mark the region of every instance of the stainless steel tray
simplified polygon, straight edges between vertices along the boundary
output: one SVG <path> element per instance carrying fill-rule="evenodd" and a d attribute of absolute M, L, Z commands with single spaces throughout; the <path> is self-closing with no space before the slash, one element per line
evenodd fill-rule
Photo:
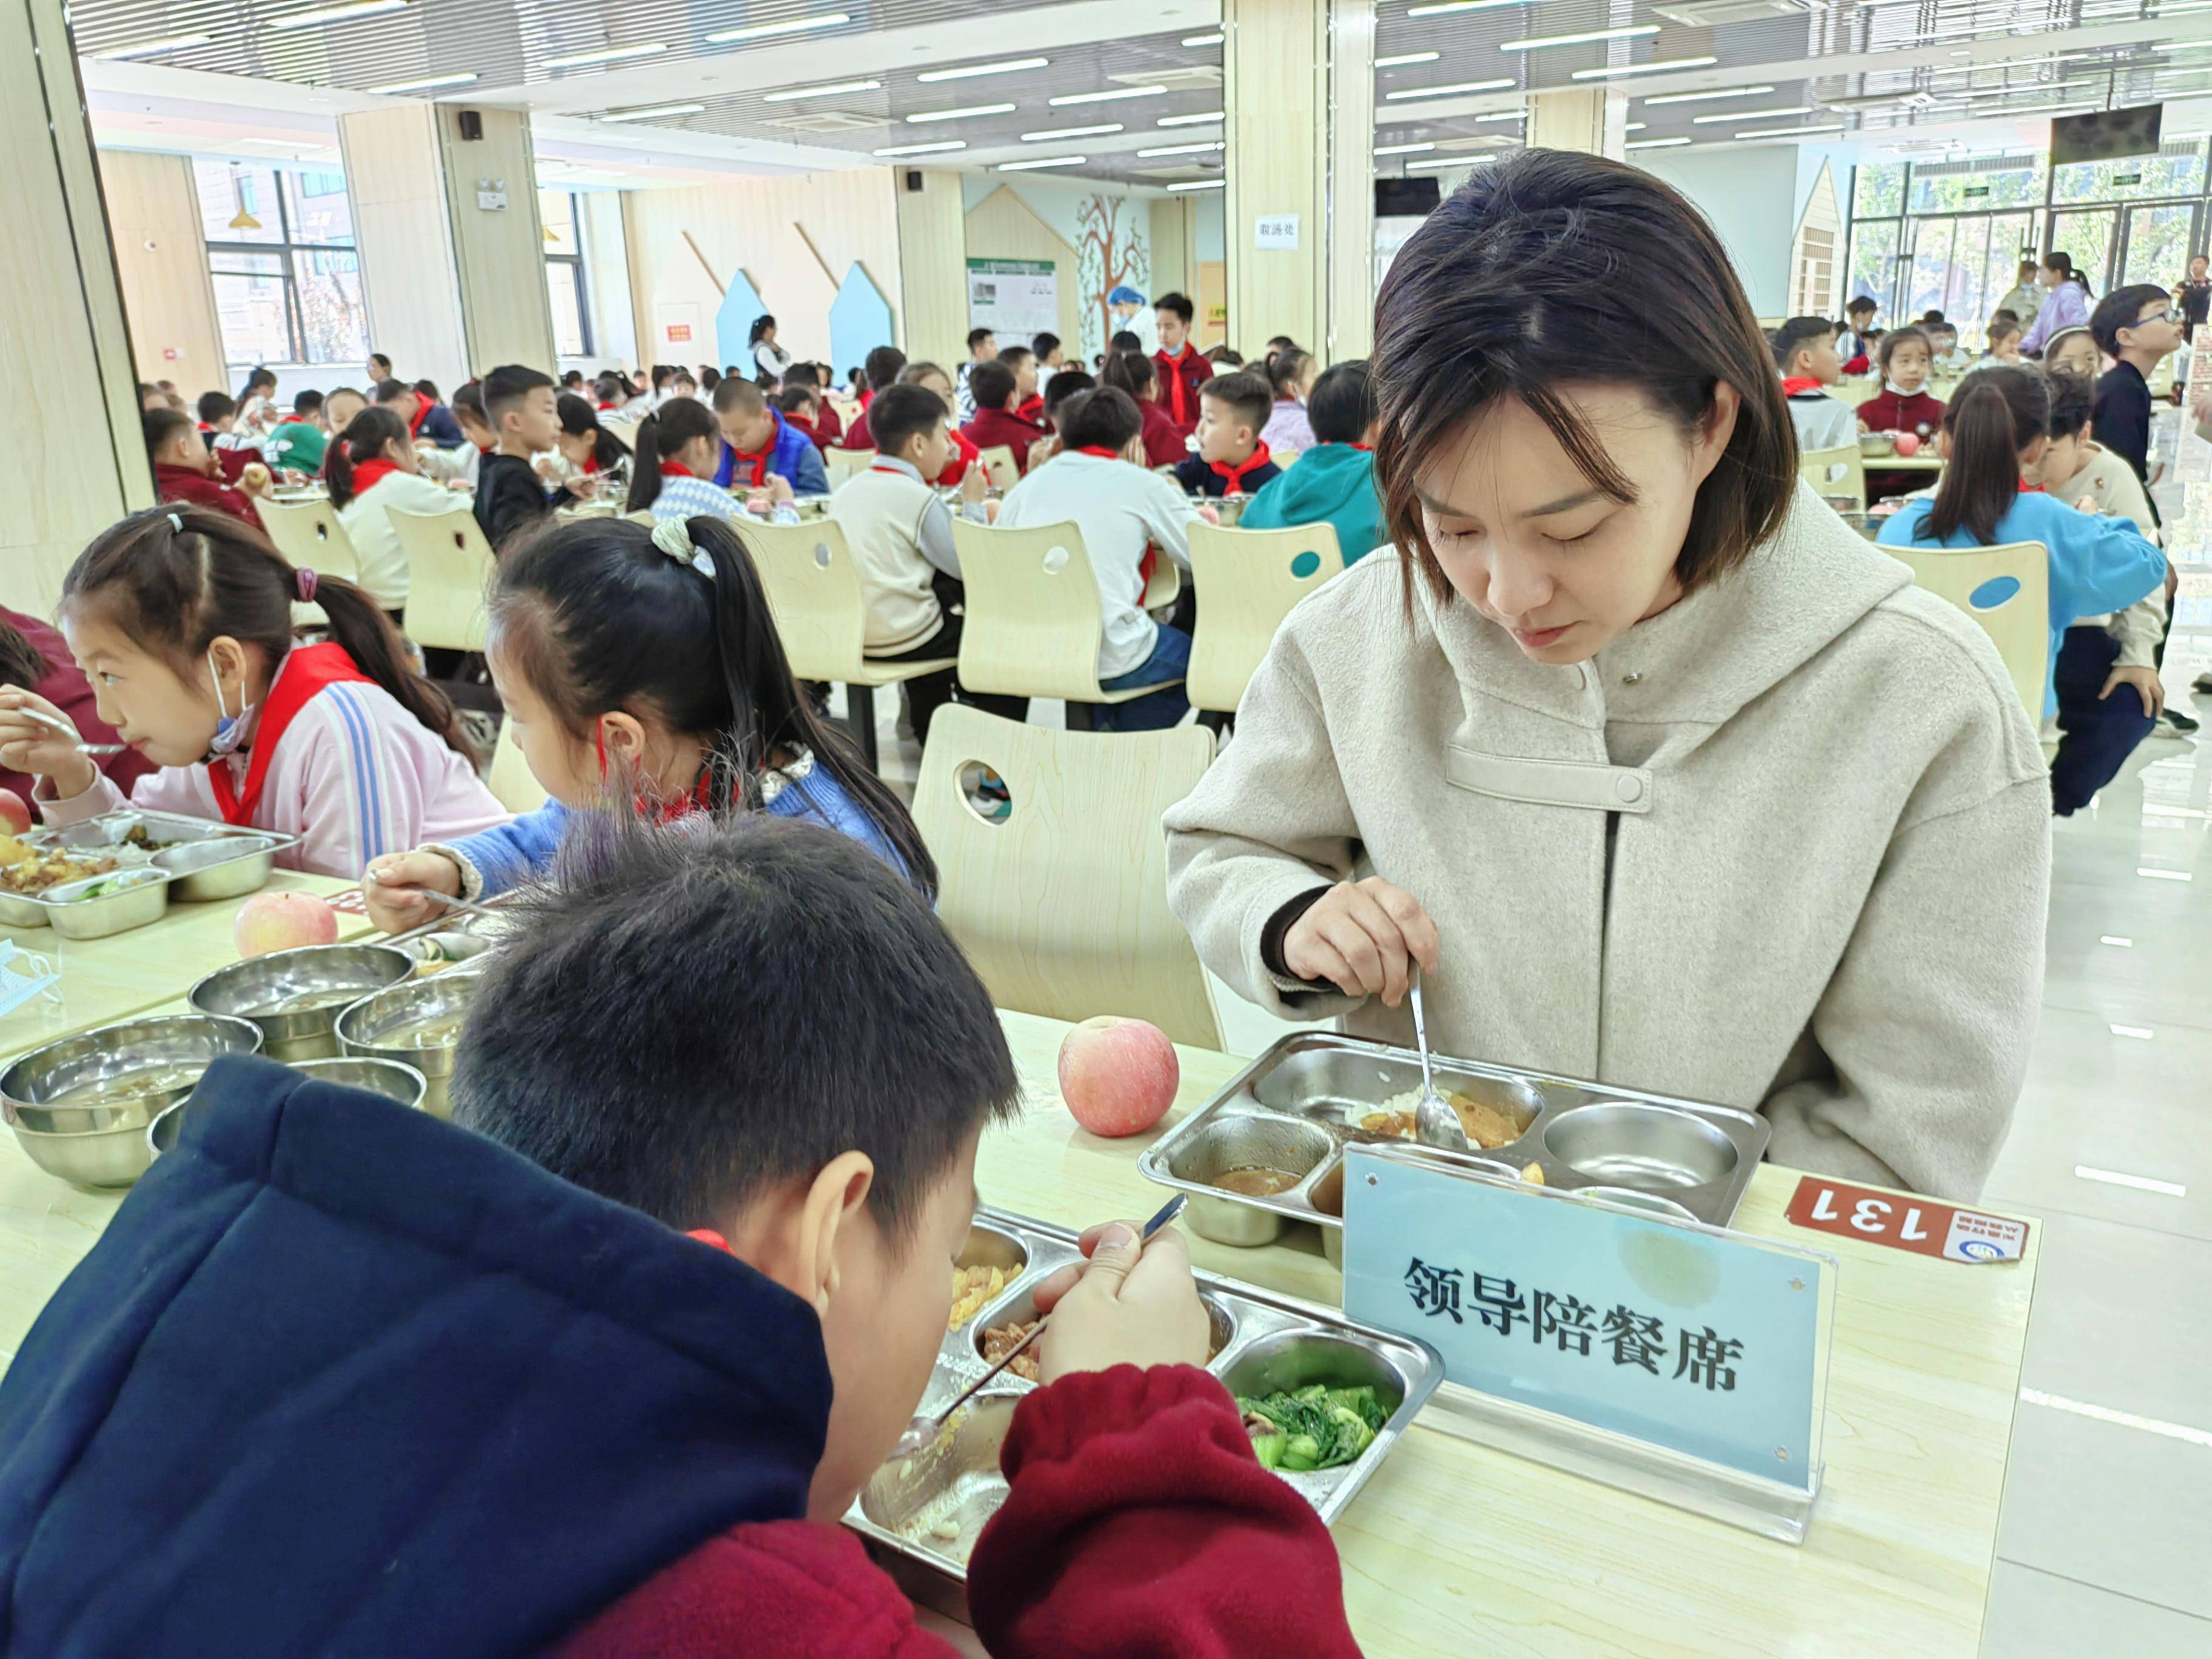
<path fill-rule="evenodd" d="M 1347 1387 L 1370 1383 L 1398 1403 L 1358 1459 L 1338 1469 L 1280 1474 L 1328 1523 L 1349 1504 L 1443 1378 L 1441 1357 L 1426 1344 L 1348 1321 L 1340 1313 L 1200 1271 L 1194 1275 L 1213 1323 L 1216 1351 L 1206 1365 L 1235 1394 L 1255 1395 L 1321 1381 Z M 965 1617 L 966 1560 L 981 1528 L 1006 1497 L 998 1453 L 1015 1405 L 1034 1386 L 1009 1370 L 965 1407 L 951 1435 L 903 1464 L 888 1464 L 863 1491 L 844 1518 L 912 1595 L 956 1616 Z M 1035 1284 L 1060 1267 L 1082 1261 L 1076 1233 L 987 1207 L 980 1211 L 958 1265 L 999 1266 L 1007 1270 L 1005 1287 L 946 1338 L 918 1413 L 939 1410 L 989 1368 L 980 1350 L 985 1331 L 1033 1316 Z M 952 1532 L 949 1539 L 931 1529 L 939 1523 Z"/>
<path fill-rule="evenodd" d="M 1343 1148 L 1348 1141 L 1383 1139 L 1361 1129 L 1360 1118 L 1422 1084 L 1419 1054 L 1411 1050 L 1334 1033 L 1307 1032 L 1279 1039 L 1214 1098 L 1141 1154 L 1138 1167 L 1150 1180 L 1194 1194 L 1185 1218 L 1204 1237 L 1236 1245 L 1267 1244 L 1292 1219 L 1341 1228 Z M 1771 1126 L 1756 1113 L 1440 1055 L 1433 1062 L 1439 1091 L 1470 1095 L 1522 1125 L 1514 1140 L 1475 1154 L 1509 1175 L 1523 1175 L 1533 1164 L 1547 1186 L 1643 1195 L 1643 1206 L 1723 1227 L 1729 1224 L 1766 1146 Z M 1298 1175 L 1297 1184 L 1273 1196 L 1249 1196 L 1224 1191 L 1210 1180 L 1225 1170 L 1257 1165 Z"/>
<path fill-rule="evenodd" d="M 74 852 L 96 852 L 125 844 L 132 830 L 143 827 L 149 838 L 171 845 L 177 856 L 154 855 L 155 868 L 170 868 L 174 877 L 168 896 L 182 902 L 208 902 L 245 896 L 267 884 L 278 854 L 299 843 L 295 835 L 129 807 L 71 824 L 44 827 L 21 837 L 29 846 L 57 848 Z M 230 846 L 235 848 L 229 857 L 210 856 L 198 851 L 202 846 Z"/>

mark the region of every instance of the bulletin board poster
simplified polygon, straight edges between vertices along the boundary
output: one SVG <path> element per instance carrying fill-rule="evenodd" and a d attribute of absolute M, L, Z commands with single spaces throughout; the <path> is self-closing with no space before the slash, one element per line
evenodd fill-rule
<path fill-rule="evenodd" d="M 1056 331 L 1060 325 L 1056 265 L 1052 261 L 971 258 L 966 261 L 970 328 L 988 328 L 999 335 L 1025 339 L 1038 333 Z"/>

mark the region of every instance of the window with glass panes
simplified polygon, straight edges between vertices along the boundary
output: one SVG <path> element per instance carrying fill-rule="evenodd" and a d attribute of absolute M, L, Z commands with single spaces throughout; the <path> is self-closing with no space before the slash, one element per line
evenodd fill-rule
<path fill-rule="evenodd" d="M 2209 181 L 2207 137 L 2169 140 L 2154 155 L 2050 167 L 2046 154 L 2025 152 L 1941 161 L 1868 164 L 1855 169 L 1845 295 L 1871 294 L 1881 305 L 1883 326 L 1910 321 L 1935 308 L 1961 330 L 1961 343 L 1972 350 L 2000 301 L 2017 283 L 2019 264 L 2054 250 L 2067 252 L 2098 295 L 2119 284 L 2152 283 L 2171 287 L 2185 278 L 2190 257 L 2206 249 Z"/>
<path fill-rule="evenodd" d="M 579 197 L 572 192 L 539 191 L 539 206 L 545 244 L 544 260 L 556 356 L 562 357 L 581 357 L 592 355 L 590 319 L 585 265 L 580 242 L 582 209 Z"/>
<path fill-rule="evenodd" d="M 345 179 L 339 172 L 197 160 L 193 167 L 226 362 L 234 372 L 274 362 L 358 362 L 368 349 L 366 314 Z"/>

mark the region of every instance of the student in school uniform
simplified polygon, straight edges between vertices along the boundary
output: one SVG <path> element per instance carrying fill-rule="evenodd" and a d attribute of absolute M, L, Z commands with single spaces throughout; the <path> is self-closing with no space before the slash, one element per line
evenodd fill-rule
<path fill-rule="evenodd" d="M 1043 420 L 1025 418 L 1016 411 L 1022 397 L 1016 368 L 1003 361 L 976 365 L 969 375 L 969 392 L 976 404 L 976 415 L 961 428 L 961 433 L 979 452 L 1001 445 L 1010 449 L 1018 472 L 1026 473 L 1030 449 L 1048 433 Z"/>
<path fill-rule="evenodd" d="M 1260 489 L 1237 519 L 1238 526 L 1261 529 L 1327 522 L 1334 529 L 1339 548 L 1348 567 L 1388 543 L 1374 478 L 1372 453 L 1376 413 L 1370 366 L 1362 359 L 1333 366 L 1314 382 L 1305 404 L 1315 442 L 1302 453 L 1297 464 Z"/>
<path fill-rule="evenodd" d="M 827 476 L 819 451 L 807 433 L 786 421 L 756 383 L 743 379 L 726 378 L 716 387 L 712 410 L 725 440 L 710 481 L 732 493 L 769 489 L 771 478 L 781 478 L 794 494 L 811 496 L 828 495 Z"/>
<path fill-rule="evenodd" d="M 905 354 L 896 347 L 885 345 L 872 349 L 865 359 L 862 371 L 866 383 L 860 395 L 860 413 L 846 430 L 842 446 L 848 450 L 870 451 L 875 447 L 866 414 L 874 397 L 891 385 L 897 383 L 908 362 Z"/>
<path fill-rule="evenodd" d="M 1098 375 L 1098 385 L 1121 390 L 1135 403 L 1139 411 L 1146 465 L 1154 468 L 1178 466 L 1189 454 L 1188 435 L 1163 405 L 1158 394 L 1162 377 L 1156 360 L 1138 350 L 1119 350 L 1109 353 Z"/>
<path fill-rule="evenodd" d="M 455 448 L 467 441 L 451 410 L 416 386 L 410 386 L 394 378 L 386 380 L 378 386 L 374 402 L 392 407 L 408 425 L 411 439 L 424 441 L 447 449 Z"/>
<path fill-rule="evenodd" d="M 1835 343 L 1835 324 L 1825 318 L 1805 316 L 1790 319 L 1771 335 L 1772 349 L 1802 453 L 1855 445 L 1858 428 L 1856 414 L 1847 404 L 1828 395 L 1825 388 L 1840 382 L 1843 368 Z"/>
<path fill-rule="evenodd" d="M 1027 347 L 1018 345 L 1003 348 L 997 360 L 1015 374 L 1016 391 L 1011 410 L 1019 417 L 1034 422 L 1042 421 L 1041 366 L 1034 353 Z"/>
<path fill-rule="evenodd" d="M 1003 500 L 997 522 L 1003 528 L 1074 521 L 1080 530 L 1100 593 L 1103 626 L 1097 669 L 1102 689 L 1112 690 L 1181 680 L 1188 666 L 1191 636 L 1180 629 L 1158 623 L 1141 609 L 1148 554 L 1167 558 L 1188 569 L 1188 526 L 1195 511 L 1174 480 L 1150 473 L 1141 464 L 1141 418 L 1133 400 L 1117 388 L 1103 387 L 1071 400 L 1063 416 L 1064 450 L 1024 478 Z M 1101 706 L 1092 712 L 1095 730 L 1157 730 L 1174 725 L 1189 708 L 1179 683 L 1122 704 Z"/>
<path fill-rule="evenodd" d="M 969 357 L 960 368 L 953 406 L 957 424 L 963 425 L 974 417 L 976 406 L 968 381 L 976 364 L 996 359 L 998 349 L 993 330 L 979 327 L 970 331 L 967 341 Z"/>
<path fill-rule="evenodd" d="M 2094 421 L 2096 442 L 2126 461 L 2146 484 L 2149 482 L 2148 456 L 2153 406 L 2146 380 L 2160 361 L 2179 348 L 2182 331 L 2167 291 L 2154 284 L 2137 284 L 2117 289 L 2099 304 L 2090 320 L 2090 332 L 2100 351 L 2113 360 L 2113 366 L 2097 382 Z"/>
<path fill-rule="evenodd" d="M 1213 497 L 1254 494 L 1281 474 L 1261 434 L 1271 412 L 1273 402 L 1266 379 L 1258 374 L 1242 370 L 1210 379 L 1200 391 L 1201 412 L 1194 434 L 1199 447 L 1176 466 L 1176 479 L 1187 493 Z"/>
<path fill-rule="evenodd" d="M 325 400 L 322 392 L 310 389 L 296 393 L 291 414 L 272 429 L 264 445 L 264 456 L 272 466 L 313 476 L 320 470 L 330 435 L 321 419 Z"/>
<path fill-rule="evenodd" d="M 389 514 L 393 508 L 424 515 L 446 512 L 456 504 L 453 492 L 425 474 L 404 423 L 389 404 L 365 408 L 332 442 L 323 472 L 329 497 L 359 561 L 358 586 L 395 621 L 405 605 L 409 588 L 410 562 Z"/>
<path fill-rule="evenodd" d="M 774 405 L 785 423 L 799 430 L 820 453 L 827 453 L 829 438 L 818 428 L 817 417 L 823 406 L 818 391 L 811 386 L 787 383 L 773 396 Z"/>
<path fill-rule="evenodd" d="M 1946 404 L 1924 389 L 1932 372 L 1933 348 L 1925 331 L 1916 325 L 1891 330 L 1881 340 L 1876 355 L 1883 376 L 1883 390 L 1858 406 L 1856 416 L 1862 428 L 1872 432 L 1914 434 L 1926 444 L 1942 429 Z M 1925 476 L 1905 471 L 1869 469 L 1866 478 L 1869 501 L 1911 493 L 1925 485 Z"/>
<path fill-rule="evenodd" d="M 497 449 L 482 457 L 472 510 L 495 551 L 501 549 L 510 537 L 543 521 L 556 507 L 568 505 L 577 495 L 566 487 L 550 495 L 537 471 L 536 458 L 555 448 L 560 426 L 553 379 L 538 370 L 519 364 L 495 368 L 481 383 L 487 416 L 497 433 Z"/>
<path fill-rule="evenodd" d="M 165 408 L 145 414 L 141 420 L 159 500 L 189 502 L 225 513 L 258 530 L 262 526 L 250 492 L 224 482 L 197 424 L 185 414 Z"/>
<path fill-rule="evenodd" d="M 232 484 L 239 483 L 247 466 L 263 459 L 260 441 L 236 429 L 236 402 L 220 390 L 203 393 L 195 404 L 198 416 L 197 428 L 222 480 Z"/>
<path fill-rule="evenodd" d="M 43 775 L 38 803 L 48 823 L 68 824 L 132 805 L 301 836 L 276 859 L 283 866 L 351 878 L 380 853 L 487 829 L 509 817 L 483 786 L 444 695 L 405 665 L 401 641 L 380 609 L 356 585 L 290 566 L 260 534 L 226 514 L 186 505 L 151 509 L 125 519 L 94 539 L 65 576 L 58 615 L 73 653 L 94 679 L 101 710 L 158 767 L 125 793 L 78 751 L 76 740 L 28 720 L 24 709 L 56 712 L 24 692 L 0 692 L 0 764 Z M 309 646 L 295 636 L 293 605 L 315 603 L 327 617 L 328 640 Z"/>
<path fill-rule="evenodd" d="M 1266 357 L 1264 371 L 1274 400 L 1270 416 L 1260 436 L 1276 457 L 1299 454 L 1316 442 L 1306 405 L 1320 368 L 1311 355 L 1294 346 L 1288 345 Z"/>
<path fill-rule="evenodd" d="M 1873 324 L 1879 307 L 1872 298 L 1862 295 L 1853 298 L 1846 307 L 1846 322 L 1838 339 L 1838 352 L 1843 362 L 1843 373 L 1850 376 L 1869 373 L 1872 354 L 1879 341 Z"/>
<path fill-rule="evenodd" d="M 657 521 L 705 517 L 734 520 L 747 513 L 747 502 L 710 477 L 719 457 L 726 453 L 725 428 L 709 407 L 696 399 L 672 398 L 641 422 L 635 435 L 635 463 L 624 511 L 650 511 Z M 772 507 L 775 522 L 798 523 L 791 483 L 785 474 L 763 474 L 763 483 L 739 485 Z M 725 380 L 723 386 L 740 386 L 759 396 L 759 389 L 749 381 Z"/>
<path fill-rule="evenodd" d="M 60 633 L 40 617 L 0 607 L 0 690 L 10 688 L 31 692 L 70 720 L 82 738 L 92 744 L 116 744 L 122 741 L 113 726 L 98 715 L 96 694 Z M 109 756 L 88 757 L 101 773 L 126 794 L 139 778 L 155 769 L 155 764 L 136 749 L 125 745 Z M 0 765 L 0 785 L 27 803 L 34 796 L 38 776 Z"/>
<path fill-rule="evenodd" d="M 565 392 L 556 398 L 560 428 L 555 445 L 571 477 L 605 478 L 628 460 L 632 453 L 626 444 L 599 423 L 597 412 L 589 399 Z M 456 394 L 456 410 L 461 409 L 460 394 Z"/>
<path fill-rule="evenodd" d="M 844 437 L 843 423 L 827 391 L 823 366 L 808 362 L 793 362 L 786 372 L 783 383 L 786 392 L 795 387 L 803 387 L 815 393 L 811 434 L 818 449 L 825 453 L 830 447 L 842 447 Z"/>
<path fill-rule="evenodd" d="M 1158 377 L 1158 401 L 1181 432 L 1187 435 L 1194 430 L 1201 411 L 1197 392 L 1214 371 L 1214 363 L 1196 349 L 1189 337 L 1196 307 L 1188 296 L 1177 292 L 1164 295 L 1155 301 L 1155 319 L 1160 349 L 1152 357 Z"/>
<path fill-rule="evenodd" d="M 1054 374 L 1046 383 L 1042 398 L 1043 414 L 1048 431 L 1030 447 L 1025 471 L 1041 465 L 1065 447 L 1061 434 L 1062 417 L 1069 403 L 1081 392 L 1094 389 L 1097 383 L 1091 374 L 1079 368 L 1064 368 Z"/>
<path fill-rule="evenodd" d="M 1292 610 L 1243 696 L 1236 738 L 1167 819 L 1170 900 L 1207 967 L 1277 1015 L 1410 1043 L 1409 975 L 1421 968 L 1428 1038 L 1440 1050 L 1760 1112 L 1777 1164 L 1964 1200 L 1978 1193 L 2008 1131 L 2039 1014 L 2049 874 L 2048 787 L 2033 730 L 1986 632 L 1844 525 L 1796 475 L 1796 440 L 1768 342 L 1707 218 L 1654 174 L 1595 155 L 1532 149 L 1478 169 L 1399 251 L 1376 298 L 1377 473 L 1395 552 L 1372 554 Z M 1653 287 L 1623 308 L 1620 273 L 1632 268 Z"/>
<path fill-rule="evenodd" d="M 951 380 L 941 366 L 925 362 L 908 363 L 897 378 L 899 384 L 921 386 L 936 394 L 951 414 L 955 399 Z M 940 487 L 949 488 L 959 485 L 971 467 L 980 462 L 980 450 L 955 426 L 949 432 L 955 450 L 937 482 Z"/>

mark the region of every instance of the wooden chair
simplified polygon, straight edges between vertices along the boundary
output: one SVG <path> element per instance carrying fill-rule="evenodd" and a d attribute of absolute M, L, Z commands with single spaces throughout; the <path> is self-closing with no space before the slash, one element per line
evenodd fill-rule
<path fill-rule="evenodd" d="M 1962 549 L 1905 544 L 1882 548 L 1912 568 L 1916 585 L 1949 601 L 1979 623 L 1996 644 L 2034 726 L 2042 725 L 2047 685 L 2050 634 L 2047 548 L 2039 541 Z"/>
<path fill-rule="evenodd" d="M 1247 684 L 1292 605 L 1346 568 L 1333 526 L 1328 523 L 1274 529 L 1225 528 L 1200 522 L 1188 527 L 1193 577 L 1200 599 L 1187 686 L 1192 706 L 1201 710 L 1235 714 Z"/>
<path fill-rule="evenodd" d="M 420 514 L 396 507 L 386 510 L 410 566 L 409 592 L 403 615 L 406 633 L 420 645 L 471 653 L 483 651 L 485 635 L 485 596 L 495 566 L 495 556 L 471 509 L 464 504 L 432 514 Z"/>
<path fill-rule="evenodd" d="M 1002 491 L 1010 490 L 1020 481 L 1021 474 L 1013 451 L 1009 445 L 994 445 L 980 450 L 979 459 L 990 484 Z"/>
<path fill-rule="evenodd" d="M 1072 722 L 1087 721 L 1089 708 L 1128 702 L 1180 680 L 1109 691 L 1098 683 L 1097 665 L 1103 623 L 1098 586 L 1079 529 L 1074 523 L 1014 528 L 981 526 L 955 517 L 952 526 L 965 589 L 965 614 L 959 658 L 959 683 L 971 691 L 1064 700 Z"/>
<path fill-rule="evenodd" d="M 854 473 L 867 470 L 875 458 L 875 452 L 851 450 L 832 447 L 822 453 L 827 482 L 833 492 Z"/>
<path fill-rule="evenodd" d="M 359 580 L 359 559 L 335 508 L 327 499 L 283 502 L 264 499 L 257 503 L 257 512 L 274 545 L 295 568 L 312 568 L 320 576 L 334 576 L 351 582 Z"/>
<path fill-rule="evenodd" d="M 940 870 L 938 915 L 961 944 L 1000 1006 L 1071 1021 L 1107 1013 L 1150 1020 L 1176 1042 L 1217 1049 L 1222 1040 L 1209 982 L 1184 928 L 1168 908 L 1162 814 L 1194 787 L 1212 758 L 1213 734 L 1191 726 L 1117 735 L 1065 732 L 1018 724 L 951 703 L 936 713 L 917 780 L 913 815 Z M 978 764 L 1005 781 L 1011 805 L 1003 817 L 986 817 L 969 800 Z"/>
<path fill-rule="evenodd" d="M 1868 505 L 1864 458 L 1856 442 L 1848 446 L 1800 453 L 1800 474 L 1826 501 L 1849 496 L 1854 503 L 1853 510 L 1863 512 Z"/>
<path fill-rule="evenodd" d="M 536 811 L 546 802 L 549 793 L 531 771 L 515 736 L 512 720 L 501 720 L 486 782 L 489 789 L 503 807 L 518 815 Z"/>
<path fill-rule="evenodd" d="M 768 595 L 777 630 L 796 677 L 844 684 L 854 734 L 872 770 L 879 763 L 872 690 L 957 666 L 954 656 L 893 663 L 865 659 L 866 596 L 860 573 L 839 524 L 825 517 L 797 526 L 780 526 L 746 520 L 738 525 Z"/>

